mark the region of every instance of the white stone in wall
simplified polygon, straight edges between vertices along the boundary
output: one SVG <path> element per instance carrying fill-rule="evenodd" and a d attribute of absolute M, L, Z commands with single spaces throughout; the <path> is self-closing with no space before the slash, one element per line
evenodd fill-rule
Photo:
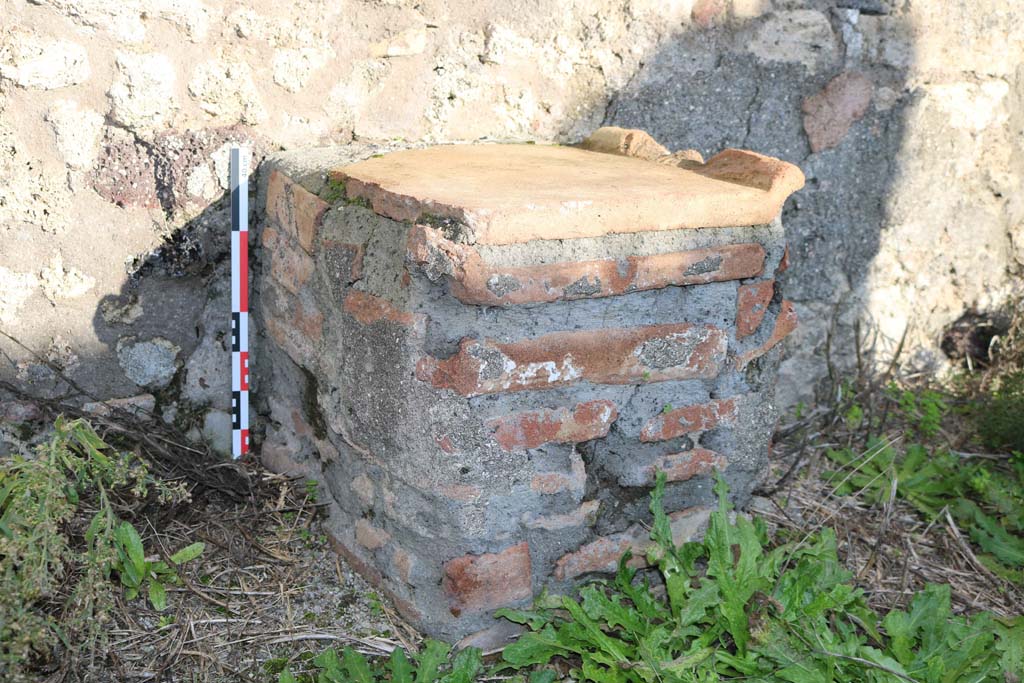
<path fill-rule="evenodd" d="M 111 104 L 111 117 L 131 129 L 144 129 L 160 127 L 169 122 L 178 106 L 174 93 L 176 76 L 173 64 L 167 56 L 157 53 L 139 54 L 127 52 L 118 52 L 116 59 L 117 73 L 108 94 Z"/>
<path fill-rule="evenodd" d="M 981 83 L 961 82 L 926 86 L 923 90 L 931 104 L 939 108 L 948 118 L 949 124 L 954 128 L 978 133 L 993 125 L 1002 125 L 1009 119 L 1009 113 L 1002 104 L 1011 89 L 1005 80 L 993 79 Z"/>
<path fill-rule="evenodd" d="M 769 18 L 756 32 L 747 49 L 761 59 L 783 62 L 795 62 L 803 64 L 809 71 L 814 72 L 832 63 L 836 57 L 838 46 L 828 18 L 823 13 L 813 10 L 792 10 L 778 12 Z"/>
<path fill-rule="evenodd" d="M 78 170 L 86 170 L 92 167 L 96 157 L 104 119 L 100 113 L 90 109 L 82 107 L 75 101 L 62 99 L 53 103 L 45 115 L 53 130 L 57 148 L 69 166 Z"/>
<path fill-rule="evenodd" d="M 228 412 L 214 410 L 209 412 L 205 416 L 201 435 L 214 451 L 224 454 L 230 454 L 232 446 L 232 417 Z"/>
<path fill-rule="evenodd" d="M 0 44 L 0 79 L 7 79 L 24 88 L 51 90 L 85 82 L 90 77 L 90 66 L 85 47 L 73 42 L 48 38 L 32 32 L 18 31 L 5 37 L 4 42 Z"/>
<path fill-rule="evenodd" d="M 40 285 L 47 299 L 54 303 L 60 300 L 72 299 L 82 296 L 94 287 L 96 283 L 96 279 L 73 268 L 68 268 L 64 266 L 62 253 L 58 251 L 54 253 L 48 266 L 42 269 L 39 274 Z"/>
<path fill-rule="evenodd" d="M 307 47 L 302 48 L 283 48 L 275 51 L 272 65 L 274 82 L 290 92 L 299 92 L 308 82 L 313 73 L 322 67 L 334 53 Z"/>
<path fill-rule="evenodd" d="M 500 24 L 490 23 L 484 31 L 484 50 L 480 55 L 480 60 L 485 63 L 502 64 L 527 57 L 536 47 L 533 41 L 518 34 L 513 30 Z"/>
<path fill-rule="evenodd" d="M 210 20 L 210 10 L 199 0 L 33 0 L 34 4 L 46 5 L 81 25 L 106 32 L 121 43 L 139 43 L 145 41 L 147 32 L 146 19 L 163 19 L 183 30 L 194 43 L 206 38 Z"/>
<path fill-rule="evenodd" d="M 213 171 L 220 188 L 225 190 L 229 189 L 230 179 L 230 151 L 237 143 L 230 141 L 224 143 L 211 154 L 211 159 L 213 166 Z M 249 168 L 254 168 L 252 164 L 252 149 L 247 146 L 241 146 L 241 155 L 244 163 L 247 163 Z"/>
<path fill-rule="evenodd" d="M 740 19 L 751 19 L 759 17 L 771 10 L 771 0 L 732 0 L 732 13 L 735 18 Z"/>
<path fill-rule="evenodd" d="M 34 156 L 14 133 L 13 127 L 5 120 L 4 101 L 0 98 L 0 236 L 9 231 L 18 232 L 32 226 L 48 233 L 61 233 L 67 228 L 67 213 L 71 199 L 64 175 L 45 172 L 35 160 Z"/>
<path fill-rule="evenodd" d="M 1000 76 L 1012 78 L 1024 60 L 1024 24 L 1021 20 L 1021 0 L 960 0 L 956 2 L 909 2 L 910 20 L 902 25 L 890 19 L 893 32 L 909 33 L 911 49 L 908 64 L 914 76 L 933 76 L 968 73 L 980 77 Z"/>
<path fill-rule="evenodd" d="M 38 284 L 38 280 L 35 274 L 30 272 L 19 272 L 0 266 L 0 323 L 9 323 L 15 320 L 20 309 L 30 297 Z"/>
<path fill-rule="evenodd" d="M 212 116 L 250 124 L 259 124 L 267 119 L 267 114 L 254 81 L 251 67 L 247 63 L 219 58 L 200 63 L 194 70 L 188 85 L 189 93 L 203 110 Z"/>
<path fill-rule="evenodd" d="M 204 5 L 200 0 L 141 0 L 141 9 L 149 16 L 155 16 L 170 22 L 183 29 L 193 42 L 201 42 L 207 37 L 210 21 L 211 10 Z"/>
<path fill-rule="evenodd" d="M 210 200 L 216 198 L 220 191 L 220 187 L 218 182 L 210 168 L 209 164 L 204 163 L 197 166 L 191 170 L 186 181 L 186 189 L 189 195 L 195 198 Z"/>
<path fill-rule="evenodd" d="M 238 37 L 244 39 L 250 39 L 259 36 L 262 32 L 262 23 L 258 14 L 250 8 L 245 7 L 237 9 L 228 14 L 224 21 L 224 25 L 230 29 Z"/>

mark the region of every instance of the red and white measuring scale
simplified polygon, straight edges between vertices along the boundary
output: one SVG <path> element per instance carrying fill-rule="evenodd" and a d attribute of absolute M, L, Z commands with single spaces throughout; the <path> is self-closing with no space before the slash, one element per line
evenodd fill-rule
<path fill-rule="evenodd" d="M 249 403 L 248 288 L 248 189 L 249 163 L 248 156 L 242 148 L 233 147 L 230 151 L 231 245 L 232 395 L 232 455 L 236 459 L 249 451 Z"/>

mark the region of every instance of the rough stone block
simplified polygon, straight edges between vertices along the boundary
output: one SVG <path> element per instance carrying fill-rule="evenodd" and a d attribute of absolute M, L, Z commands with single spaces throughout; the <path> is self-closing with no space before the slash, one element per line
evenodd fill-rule
<path fill-rule="evenodd" d="M 318 163 L 329 155 L 311 152 L 309 168 L 300 172 L 294 155 L 265 173 L 262 269 L 256 285 L 263 336 L 255 365 L 260 391 L 272 397 L 265 457 L 275 466 L 296 469 L 322 480 L 330 502 L 329 530 L 339 552 L 394 600 L 408 619 L 434 636 L 455 638 L 493 628 L 493 609 L 526 604 L 542 589 L 568 590 L 579 577 L 613 569 L 623 551 L 632 550 L 638 565 L 649 542 L 647 495 L 659 469 L 668 474 L 666 500 L 674 532 L 681 541 L 697 535 L 708 515 L 714 472 L 722 472 L 741 505 L 765 465 L 774 411 L 771 400 L 781 341 L 796 323 L 793 308 L 779 297 L 774 279 L 786 250 L 778 215 L 783 199 L 803 183 L 796 167 L 750 152 L 729 149 L 705 162 L 689 150 L 672 154 L 640 131 L 605 130 L 580 148 L 533 145 L 443 146 L 396 152 L 339 167 Z"/>

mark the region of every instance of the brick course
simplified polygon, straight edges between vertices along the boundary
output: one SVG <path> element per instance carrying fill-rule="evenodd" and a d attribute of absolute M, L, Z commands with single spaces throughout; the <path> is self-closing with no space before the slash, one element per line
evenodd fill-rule
<path fill-rule="evenodd" d="M 486 264 L 472 247 L 452 243 L 442 237 L 439 230 L 417 225 L 412 231 L 409 246 L 409 259 L 415 263 L 441 269 L 448 274 L 453 295 L 463 303 L 487 305 L 523 304 L 605 297 L 672 286 L 695 285 L 753 277 L 762 274 L 765 255 L 764 248 L 759 244 L 741 244 L 673 253 L 578 262 L 564 262 L 532 266 L 500 267 Z"/>
<path fill-rule="evenodd" d="M 579 404 L 572 408 L 545 409 L 517 413 L 490 420 L 487 425 L 495 429 L 494 438 L 505 451 L 532 449 L 549 442 L 565 443 L 585 441 L 605 436 L 610 426 L 618 417 L 618 411 L 612 401 L 598 400 Z"/>
<path fill-rule="evenodd" d="M 760 282 L 742 285 L 738 290 L 736 325 L 736 338 L 741 339 L 753 334 L 758 328 L 766 313 L 774 292 L 775 286 L 774 279 Z"/>
<path fill-rule="evenodd" d="M 467 397 L 497 392 L 557 387 L 584 381 L 602 384 L 620 384 L 715 377 L 726 354 L 727 338 L 723 331 L 711 325 L 680 323 L 624 329 L 608 329 L 555 333 L 513 343 L 501 343 L 490 340 L 464 340 L 457 354 L 448 359 L 424 358 L 417 364 L 416 377 L 438 388 L 451 389 Z"/>
<path fill-rule="evenodd" d="M 688 451 L 670 454 L 660 457 L 645 470 L 646 480 L 652 486 L 659 471 L 665 472 L 667 482 L 685 481 L 700 475 L 706 475 L 723 470 L 729 465 L 726 458 L 719 454 L 707 449 L 699 448 Z"/>
<path fill-rule="evenodd" d="M 329 207 L 328 204 L 296 183 L 279 171 L 275 170 L 271 173 L 267 189 L 266 202 L 268 218 L 285 232 L 295 238 L 303 249 L 310 253 L 324 214 Z"/>
<path fill-rule="evenodd" d="M 770 336 L 763 344 L 738 356 L 736 362 L 737 367 L 742 369 L 753 360 L 765 354 L 786 338 L 797 327 L 798 321 L 797 315 L 792 303 L 788 301 L 783 301 Z"/>

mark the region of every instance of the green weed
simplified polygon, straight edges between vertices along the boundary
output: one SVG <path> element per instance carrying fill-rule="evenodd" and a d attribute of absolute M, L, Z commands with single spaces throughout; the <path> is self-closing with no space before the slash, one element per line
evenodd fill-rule
<path fill-rule="evenodd" d="M 295 676 L 288 667 L 280 669 L 277 683 L 383 683 L 387 681 L 391 683 L 473 683 L 483 671 L 480 649 L 466 648 L 454 656 L 449 663 L 450 646 L 438 641 L 427 640 L 421 652 L 410 655 L 400 648 L 393 651 L 388 659 L 371 662 L 361 654 L 346 646 L 339 654 L 335 648 L 327 649 L 312 659 L 313 671 Z"/>
<path fill-rule="evenodd" d="M 307 479 L 304 483 L 306 498 L 312 503 L 318 502 L 319 484 L 315 479 Z"/>
<path fill-rule="evenodd" d="M 840 495 L 856 494 L 874 504 L 883 505 L 895 490 L 896 496 L 911 503 L 929 522 L 948 511 L 958 525 L 979 548 L 979 560 L 995 573 L 1010 581 L 1024 582 L 1024 456 L 1017 453 L 1004 460 L 961 456 L 935 441 L 950 408 L 942 396 L 932 391 L 916 392 L 889 390 L 899 406 L 900 418 L 920 440 L 903 447 L 895 441 L 871 436 L 861 452 L 849 447 L 826 450 L 826 457 L 841 467 L 824 475 Z M 853 410 L 854 406 L 847 409 L 847 423 Z"/>
<path fill-rule="evenodd" d="M 992 449 L 1024 453 L 1024 371 L 1018 371 L 1001 376 L 990 394 L 975 403 L 971 411 L 981 438 L 985 445 Z"/>
<path fill-rule="evenodd" d="M 171 565 L 159 560 L 147 561 L 141 538 L 133 525 L 125 521 L 116 528 L 114 534 L 117 556 L 112 566 L 118 572 L 121 582 L 125 586 L 127 599 L 131 600 L 137 597 L 144 587 L 148 588 L 148 597 L 153 608 L 158 611 L 163 611 L 167 606 L 166 585 L 180 585 L 180 579 L 174 567 L 184 564 L 197 558 L 204 551 L 205 543 L 197 542 L 183 548 L 170 557 Z"/>
<path fill-rule="evenodd" d="M 346 195 L 345 185 L 343 181 L 330 178 L 318 195 L 328 204 L 333 204 L 343 199 Z"/>
<path fill-rule="evenodd" d="M 145 463 L 132 453 L 118 452 L 103 441 L 86 421 L 58 418 L 50 439 L 30 455 L 17 455 L 0 463 L 0 680 L 18 680 L 26 677 L 31 666 L 50 660 L 62 645 L 70 661 L 77 655 L 95 653 L 103 642 L 115 600 L 110 581 L 111 571 L 119 571 L 122 577 L 136 568 L 141 542 L 137 547 L 134 540 L 139 535 L 116 514 L 124 503 L 145 499 L 152 494 L 162 503 L 186 500 L 189 493 L 182 486 L 168 486 L 150 474 Z M 129 571 L 124 563 L 126 556 L 134 565 Z"/>
<path fill-rule="evenodd" d="M 560 657 L 574 665 L 573 678 L 600 683 L 706 682 L 732 680 L 799 683 L 860 682 L 868 683 L 985 681 L 1000 682 L 1024 674 L 1024 620 L 1001 621 L 986 613 L 971 618 L 951 614 L 949 587 L 931 585 L 914 599 L 908 611 L 893 611 L 879 622 L 837 557 L 835 535 L 827 529 L 818 535 L 768 550 L 764 525 L 739 516 L 731 523 L 724 482 L 718 481 L 719 508 L 712 514 L 705 540 L 675 547 L 662 503 L 665 476 L 659 475 L 650 506 L 655 518 L 651 536 L 655 543 L 647 558 L 659 571 L 664 590 L 656 590 L 627 565 L 628 553 L 621 560 L 615 581 L 585 585 L 578 597 L 543 598 L 530 610 L 502 610 L 499 614 L 530 629 L 504 652 L 504 669 L 521 669 L 543 666 Z"/>

